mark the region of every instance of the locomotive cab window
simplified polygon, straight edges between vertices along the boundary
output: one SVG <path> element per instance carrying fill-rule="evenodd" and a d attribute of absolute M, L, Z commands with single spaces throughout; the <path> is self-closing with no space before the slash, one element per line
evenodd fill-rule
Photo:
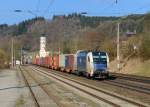
<path fill-rule="evenodd" d="M 93 52 L 93 62 L 96 63 L 107 63 L 107 57 L 105 52 Z"/>

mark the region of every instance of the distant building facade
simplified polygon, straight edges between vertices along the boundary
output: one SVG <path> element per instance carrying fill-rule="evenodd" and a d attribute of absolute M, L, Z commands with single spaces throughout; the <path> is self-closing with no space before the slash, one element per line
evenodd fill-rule
<path fill-rule="evenodd" d="M 45 57 L 47 53 L 46 52 L 46 37 L 40 37 L 40 49 L 39 53 L 40 57 Z"/>

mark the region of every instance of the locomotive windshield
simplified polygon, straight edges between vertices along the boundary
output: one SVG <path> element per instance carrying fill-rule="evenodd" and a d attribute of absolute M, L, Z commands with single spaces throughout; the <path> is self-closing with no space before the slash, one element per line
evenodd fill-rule
<path fill-rule="evenodd" d="M 92 52 L 93 56 L 93 62 L 96 63 L 107 63 L 107 57 L 105 52 Z"/>

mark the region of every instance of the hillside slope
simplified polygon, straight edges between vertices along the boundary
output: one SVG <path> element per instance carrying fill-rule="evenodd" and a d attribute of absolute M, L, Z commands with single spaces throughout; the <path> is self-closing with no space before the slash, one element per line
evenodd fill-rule
<path fill-rule="evenodd" d="M 65 15 L 58 16 L 54 16 L 53 19 L 44 19 L 43 17 L 39 17 L 21 22 L 16 25 L 5 25 L 7 24 L 0 25 L 0 48 L 6 53 L 9 58 L 5 58 L 11 60 L 10 54 L 11 52 L 10 48 L 11 46 L 11 38 L 15 39 L 14 40 L 14 46 L 16 58 L 21 59 L 19 54 L 21 48 L 26 51 L 32 52 L 39 51 L 39 47 L 40 40 L 39 40 L 41 36 L 46 36 L 47 40 L 46 49 L 48 51 L 58 51 L 59 47 L 62 53 L 74 53 L 78 50 L 86 49 L 87 50 L 96 50 L 105 51 L 109 53 L 110 60 L 114 60 L 116 57 L 116 49 L 117 45 L 116 41 L 117 31 L 117 23 L 120 22 L 120 47 L 122 50 L 122 41 L 126 42 L 123 53 L 122 51 L 123 57 L 127 57 L 131 53 L 134 51 L 132 46 L 137 46 L 137 52 L 135 56 L 139 56 L 145 60 L 150 59 L 150 23 L 149 25 L 150 19 L 150 14 L 149 14 L 138 15 L 140 14 L 131 15 L 124 17 L 108 17 L 92 16 L 94 17 L 89 16 L 85 16 L 78 14 L 73 14 L 65 16 Z"/>
<path fill-rule="evenodd" d="M 135 75 L 144 76 L 150 77 L 150 60 L 142 61 L 138 58 L 134 59 L 130 59 L 127 63 L 127 64 L 120 72 L 120 73 L 127 74 L 131 74 Z M 112 61 L 110 63 L 110 68 L 111 72 L 117 72 L 117 69 L 116 60 Z"/>

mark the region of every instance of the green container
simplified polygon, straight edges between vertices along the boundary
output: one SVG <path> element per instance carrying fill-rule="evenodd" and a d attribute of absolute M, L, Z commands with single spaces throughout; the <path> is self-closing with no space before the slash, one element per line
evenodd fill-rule
<path fill-rule="evenodd" d="M 60 69 L 64 69 L 65 67 L 65 55 L 64 54 L 60 54 L 59 57 L 60 58 L 59 61 L 59 65 Z"/>

